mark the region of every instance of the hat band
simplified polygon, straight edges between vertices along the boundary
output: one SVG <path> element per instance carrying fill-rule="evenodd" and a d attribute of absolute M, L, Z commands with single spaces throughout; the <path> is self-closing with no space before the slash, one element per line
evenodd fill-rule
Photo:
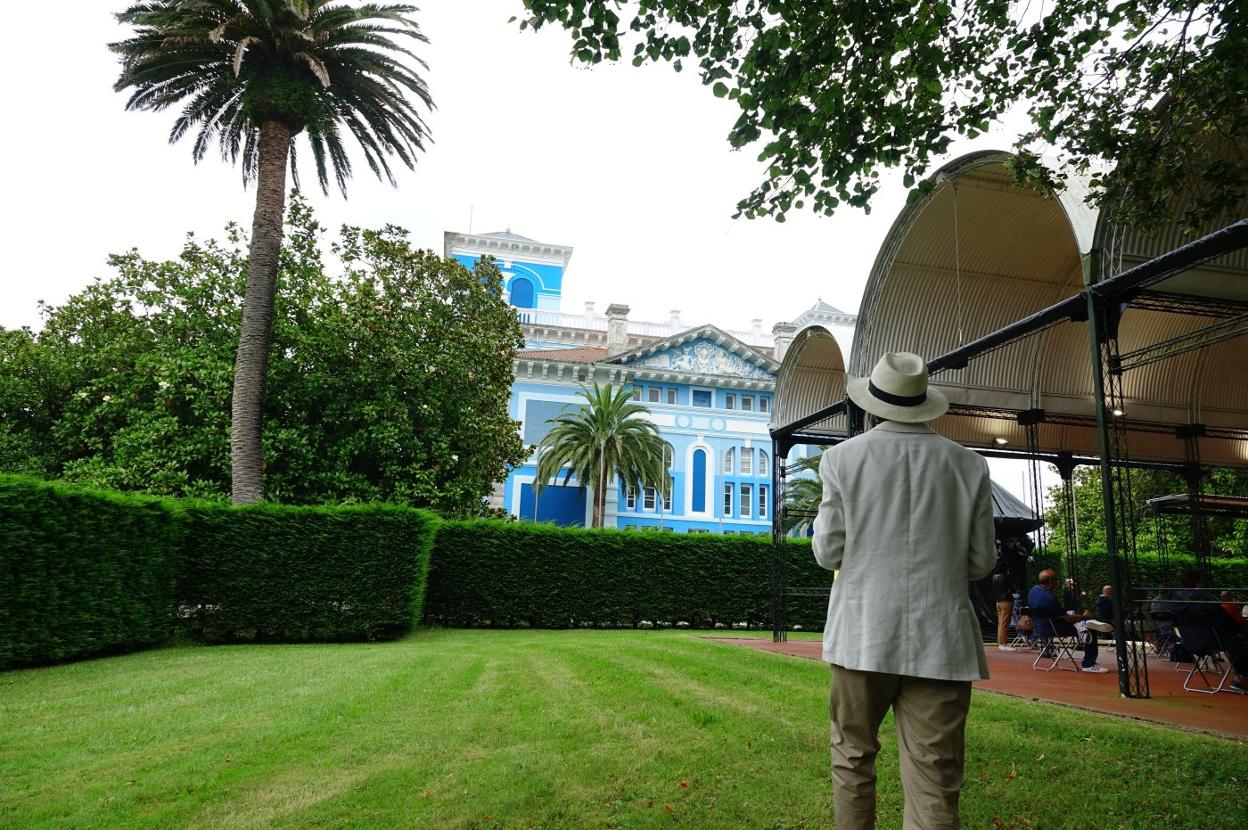
<path fill-rule="evenodd" d="M 912 396 L 903 396 L 891 394 L 880 389 L 872 382 L 868 379 L 868 389 L 872 396 L 885 403 L 898 406 L 917 406 L 922 404 L 927 400 L 927 395 L 926 391 L 918 395 Z"/>

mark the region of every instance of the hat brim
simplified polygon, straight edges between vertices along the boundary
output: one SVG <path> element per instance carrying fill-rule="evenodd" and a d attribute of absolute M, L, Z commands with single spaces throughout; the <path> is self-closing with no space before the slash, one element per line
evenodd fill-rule
<path fill-rule="evenodd" d="M 924 403 L 913 406 L 902 406 L 885 402 L 872 395 L 869 388 L 870 378 L 848 379 L 847 386 L 847 395 L 852 402 L 864 411 L 886 420 L 903 423 L 924 423 L 935 419 L 945 414 L 949 407 L 948 397 L 940 390 L 929 386 Z"/>

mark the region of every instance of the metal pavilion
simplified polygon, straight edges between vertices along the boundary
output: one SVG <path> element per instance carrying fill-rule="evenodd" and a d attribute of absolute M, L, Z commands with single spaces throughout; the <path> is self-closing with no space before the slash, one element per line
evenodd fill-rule
<path fill-rule="evenodd" d="M 786 598 L 827 592 L 827 587 L 787 586 L 783 539 L 785 482 L 797 466 L 782 462 L 797 445 L 835 443 L 861 431 L 862 417 L 844 397 L 845 377 L 866 375 L 882 353 L 902 350 L 937 356 L 928 364 L 933 384 L 950 396 L 951 410 L 934 424 L 938 432 L 986 455 L 1030 459 L 1035 494 L 1039 494 L 1039 463 L 1054 463 L 1063 479 L 1067 516 L 1073 509 L 1073 469 L 1082 464 L 1100 466 L 1104 501 L 1120 692 L 1127 697 L 1149 696 L 1146 657 L 1129 642 L 1139 623 L 1138 604 L 1130 602 L 1135 575 L 1135 519 L 1130 508 L 1132 468 L 1166 468 L 1185 474 L 1191 502 L 1200 505 L 1203 473 L 1208 467 L 1248 467 L 1248 283 L 1248 203 L 1188 245 L 1178 225 L 1147 234 L 1122 227 L 1088 205 L 1078 184 L 1055 197 L 1015 186 L 1008 168 L 1009 153 L 990 151 L 964 155 L 938 170 L 935 190 L 907 206 L 895 220 L 877 256 L 866 287 L 848 366 L 828 332 L 814 328 L 801 331 L 786 354 L 778 375 L 773 416 L 776 638 L 784 639 Z M 1197 562 L 1207 568 L 1208 541 L 1194 524 Z M 1076 544 L 1068 540 L 1068 573 L 1074 573 Z"/>

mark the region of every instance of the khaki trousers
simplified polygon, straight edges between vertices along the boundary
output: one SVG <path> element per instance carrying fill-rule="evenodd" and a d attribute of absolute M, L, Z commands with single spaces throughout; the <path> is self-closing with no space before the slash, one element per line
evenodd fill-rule
<path fill-rule="evenodd" d="M 1012 615 L 1013 605 L 1013 600 L 1000 600 L 996 602 L 997 612 L 997 642 L 999 646 L 1003 646 L 1007 644 L 1009 623 Z"/>
<path fill-rule="evenodd" d="M 959 826 L 958 799 L 963 780 L 965 724 L 971 697 L 971 681 L 936 680 L 853 670 L 833 664 L 830 699 L 831 729 L 831 776 L 834 787 L 835 818 L 837 830 L 867 830 L 874 827 L 876 807 L 876 756 L 879 750 L 878 729 L 890 706 L 894 710 L 905 806 L 903 830 L 956 830 Z"/>

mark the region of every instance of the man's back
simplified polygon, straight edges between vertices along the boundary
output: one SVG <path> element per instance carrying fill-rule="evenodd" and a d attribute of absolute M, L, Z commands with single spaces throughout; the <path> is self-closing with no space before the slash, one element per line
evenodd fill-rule
<path fill-rule="evenodd" d="M 824 659 L 846 668 L 949 680 L 969 680 L 987 676 L 979 629 L 967 592 L 967 582 L 990 574 L 996 561 L 988 470 L 984 459 L 934 433 L 926 425 L 885 422 L 868 432 L 825 452 L 819 471 L 824 483 L 824 497 L 813 540 L 816 557 L 825 568 L 841 570 L 834 584 L 824 636 Z"/>

